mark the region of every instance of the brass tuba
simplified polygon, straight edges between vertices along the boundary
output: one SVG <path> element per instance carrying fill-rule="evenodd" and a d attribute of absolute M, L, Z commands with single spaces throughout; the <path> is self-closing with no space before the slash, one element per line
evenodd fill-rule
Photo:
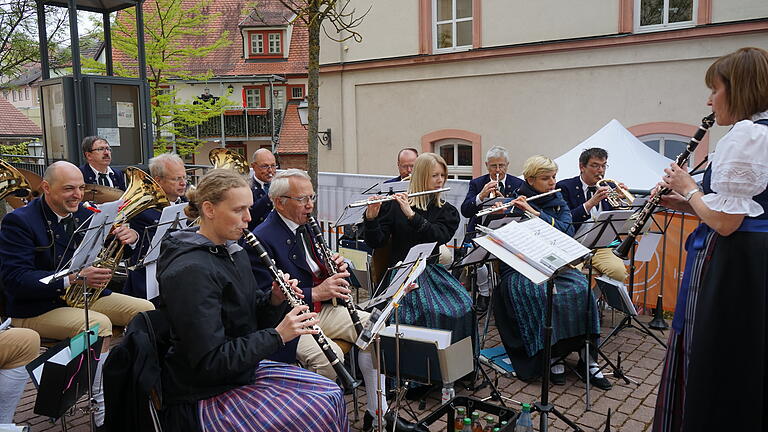
<path fill-rule="evenodd" d="M 249 165 L 244 157 L 238 153 L 229 149 L 223 148 L 214 148 L 209 153 L 209 159 L 214 169 L 232 169 L 242 175 L 245 175 L 249 173 Z"/>
<path fill-rule="evenodd" d="M 116 228 L 129 220 L 143 211 L 153 207 L 162 208 L 170 204 L 162 188 L 150 176 L 140 169 L 135 167 L 129 167 L 124 171 L 128 181 L 128 187 L 120 198 L 123 202 L 113 222 L 112 229 Z M 125 246 L 115 236 L 109 236 L 106 240 L 97 257 L 96 267 L 112 269 L 113 274 L 122 259 Z M 84 294 L 85 286 L 82 281 L 76 281 L 67 288 L 62 298 L 68 306 L 82 308 L 84 304 Z M 89 302 L 94 302 L 99 298 L 105 287 L 97 288 L 89 287 Z"/>
<path fill-rule="evenodd" d="M 616 209 L 626 209 L 630 208 L 635 198 L 629 191 L 621 187 L 618 182 L 612 179 L 603 178 L 597 181 L 596 186 L 599 188 L 605 186 L 610 188 L 606 198 L 610 205 Z"/>
<path fill-rule="evenodd" d="M 10 195 L 16 196 L 25 197 L 29 194 L 32 188 L 23 174 L 10 164 L 0 159 L 0 201 Z"/>

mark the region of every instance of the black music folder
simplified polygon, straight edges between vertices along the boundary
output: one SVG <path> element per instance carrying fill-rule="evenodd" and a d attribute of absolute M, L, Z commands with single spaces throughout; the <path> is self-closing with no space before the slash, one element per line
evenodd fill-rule
<path fill-rule="evenodd" d="M 88 392 L 88 366 L 85 361 L 90 361 L 91 383 L 95 375 L 98 358 L 101 353 L 102 338 L 92 335 L 93 341 L 89 350 L 84 350 L 84 344 L 81 339 L 82 333 L 73 338 L 69 338 L 48 349 L 25 367 L 38 390 L 33 413 L 53 418 L 59 418 L 71 407 L 76 403 L 78 399 Z M 73 349 L 80 352 L 73 356 Z"/>

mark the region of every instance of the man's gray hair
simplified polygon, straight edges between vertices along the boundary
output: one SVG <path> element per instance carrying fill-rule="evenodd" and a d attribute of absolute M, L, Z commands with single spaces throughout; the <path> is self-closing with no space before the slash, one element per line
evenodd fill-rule
<path fill-rule="evenodd" d="M 269 192 L 269 197 L 274 203 L 277 198 L 288 195 L 290 187 L 289 179 L 292 177 L 297 177 L 311 181 L 310 177 L 304 170 L 292 168 L 277 173 L 270 183 Z"/>
<path fill-rule="evenodd" d="M 498 157 L 504 158 L 508 163 L 509 157 L 508 151 L 503 147 L 499 146 L 493 146 L 487 151 L 485 161 L 488 162 L 492 158 L 500 158 Z"/>
<path fill-rule="evenodd" d="M 167 164 L 176 163 L 181 164 L 179 165 L 184 166 L 184 161 L 177 154 L 173 153 L 164 153 L 150 159 L 148 164 L 150 173 L 151 176 L 155 178 L 164 177 L 166 173 L 166 168 Z"/>

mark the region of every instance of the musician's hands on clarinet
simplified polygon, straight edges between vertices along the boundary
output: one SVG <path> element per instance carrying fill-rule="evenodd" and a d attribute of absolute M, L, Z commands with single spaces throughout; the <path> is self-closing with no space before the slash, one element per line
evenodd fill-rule
<path fill-rule="evenodd" d="M 669 168 L 664 170 L 665 174 L 652 192 L 652 196 L 664 187 L 673 190 L 668 194 L 661 196 L 660 204 L 667 208 L 680 211 L 694 212 L 689 202 L 685 199 L 683 195 L 697 186 L 695 182 L 685 169 L 680 168 L 677 164 L 672 163 Z"/>
<path fill-rule="evenodd" d="M 271 297 L 271 303 L 276 306 L 282 303 L 287 300 L 279 284 L 275 280 L 272 284 Z M 286 273 L 282 273 L 281 276 L 291 289 L 298 298 L 303 299 L 304 297 L 303 291 L 298 287 L 298 279 L 290 279 L 290 275 Z"/>
<path fill-rule="evenodd" d="M 286 314 L 282 321 L 274 328 L 281 337 L 283 343 L 287 343 L 297 337 L 306 334 L 316 334 L 319 332 L 311 327 L 318 324 L 317 313 L 311 312 L 303 313 L 309 310 L 309 305 L 301 305 L 294 308 Z"/>
<path fill-rule="evenodd" d="M 339 267 L 339 271 L 340 272 L 327 278 L 320 284 L 312 289 L 312 301 L 325 301 L 333 298 L 348 299 L 352 291 L 349 288 L 349 282 L 345 279 L 350 276 L 346 263 Z M 334 260 L 339 265 L 337 259 L 341 258 L 338 254 L 334 254 Z"/>

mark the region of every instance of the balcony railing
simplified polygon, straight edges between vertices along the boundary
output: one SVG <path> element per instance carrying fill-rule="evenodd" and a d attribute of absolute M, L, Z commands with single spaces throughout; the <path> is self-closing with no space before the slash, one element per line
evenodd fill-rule
<path fill-rule="evenodd" d="M 272 136 L 272 123 L 270 119 L 270 115 L 274 115 L 274 136 L 279 135 L 282 121 L 282 110 L 269 110 L 264 114 L 257 114 L 247 113 L 247 109 L 240 107 L 235 108 L 228 108 L 227 112 L 239 111 L 239 114 L 222 114 L 221 116 L 213 117 L 196 126 L 182 128 L 181 133 L 187 136 L 202 138 L 213 138 L 222 136 L 222 122 L 224 129 L 224 136 L 248 139 L 252 137 L 267 136 Z"/>

